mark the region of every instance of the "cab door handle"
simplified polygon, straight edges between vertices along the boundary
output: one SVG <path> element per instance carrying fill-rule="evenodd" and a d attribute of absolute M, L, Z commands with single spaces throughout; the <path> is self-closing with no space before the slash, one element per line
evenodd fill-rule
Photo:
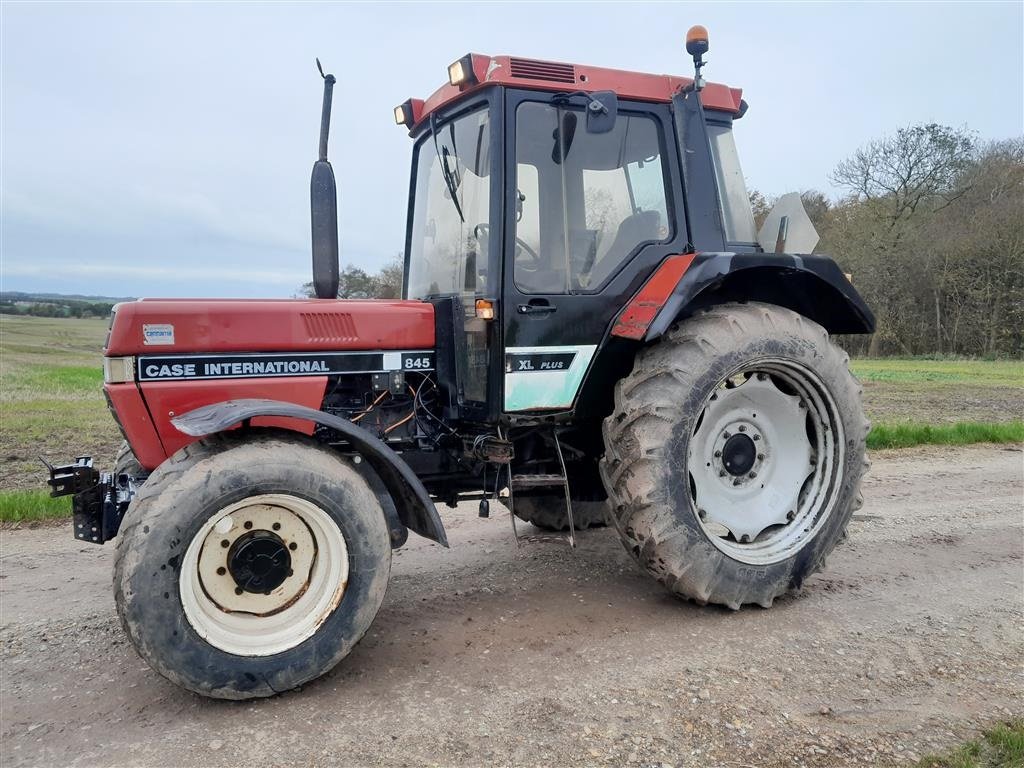
<path fill-rule="evenodd" d="M 556 311 L 557 307 L 552 305 L 546 299 L 532 299 L 529 303 L 517 305 L 517 311 L 521 314 L 546 314 Z"/>

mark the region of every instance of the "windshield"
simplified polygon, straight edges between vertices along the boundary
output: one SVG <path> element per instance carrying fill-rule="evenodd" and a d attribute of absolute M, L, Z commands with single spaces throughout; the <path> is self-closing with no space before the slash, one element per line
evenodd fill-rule
<path fill-rule="evenodd" d="M 489 232 L 490 176 L 490 144 L 488 110 L 482 108 L 435 126 L 433 133 L 419 142 L 416 152 L 416 181 L 408 269 L 407 297 L 416 299 L 455 294 L 464 296 L 471 307 L 474 295 L 485 292 L 487 287 L 487 241 Z"/>

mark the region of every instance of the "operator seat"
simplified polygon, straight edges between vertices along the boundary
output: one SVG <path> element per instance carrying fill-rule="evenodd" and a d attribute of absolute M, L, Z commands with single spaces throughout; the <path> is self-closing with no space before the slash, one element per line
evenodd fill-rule
<path fill-rule="evenodd" d="M 661 217 L 659 212 L 641 210 L 627 217 L 622 221 L 610 246 L 603 250 L 604 254 L 593 266 L 588 275 L 589 286 L 597 286 L 619 267 L 627 256 L 639 245 L 644 242 L 662 240 L 660 232 Z"/>

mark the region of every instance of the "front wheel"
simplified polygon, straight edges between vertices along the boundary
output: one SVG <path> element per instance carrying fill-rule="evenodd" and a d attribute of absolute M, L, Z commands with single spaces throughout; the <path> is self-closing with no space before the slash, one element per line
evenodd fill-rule
<path fill-rule="evenodd" d="M 718 306 L 677 325 L 661 340 L 638 354 L 633 372 L 617 384 L 614 413 L 603 423 L 606 453 L 601 466 L 616 526 L 625 546 L 648 572 L 680 596 L 736 608 L 747 602 L 769 606 L 776 597 L 799 585 L 818 568 L 842 537 L 852 513 L 859 505 L 868 427 L 860 400 L 860 387 L 847 368 L 848 356 L 832 343 L 824 329 L 800 315 L 780 307 L 755 303 Z"/>
<path fill-rule="evenodd" d="M 115 559 L 114 582 L 117 608 L 129 638 L 142 657 L 160 674 L 191 691 L 218 698 L 241 699 L 271 695 L 300 685 L 325 673 L 351 651 L 370 625 L 384 597 L 390 569 L 391 548 L 386 522 L 377 498 L 360 474 L 336 454 L 305 440 L 270 435 L 208 439 L 184 448 L 157 469 L 139 491 L 123 521 Z"/>

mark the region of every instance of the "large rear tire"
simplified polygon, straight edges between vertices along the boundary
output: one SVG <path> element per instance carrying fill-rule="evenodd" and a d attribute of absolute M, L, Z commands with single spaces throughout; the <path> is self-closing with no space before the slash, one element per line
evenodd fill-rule
<path fill-rule="evenodd" d="M 122 523 L 114 567 L 115 600 L 124 628 L 136 650 L 156 671 L 173 682 L 202 695 L 230 699 L 258 698 L 294 688 L 327 672 L 351 651 L 370 625 L 384 598 L 390 570 L 391 550 L 387 527 L 379 502 L 365 480 L 340 455 L 304 439 L 271 434 L 208 438 L 182 449 L 153 472 L 137 494 Z"/>
<path fill-rule="evenodd" d="M 866 467 L 865 442 L 869 426 L 862 409 L 859 384 L 848 370 L 848 356 L 831 342 L 824 328 L 793 312 L 773 305 L 750 303 L 717 306 L 673 327 L 661 340 L 638 353 L 633 372 L 616 385 L 614 413 L 602 425 L 606 450 L 601 466 L 613 521 L 625 546 L 643 568 L 674 593 L 701 603 L 718 603 L 737 609 L 747 602 L 769 607 L 775 598 L 798 587 L 819 568 L 842 537 L 853 511 L 861 505 L 860 484 Z"/>
<path fill-rule="evenodd" d="M 565 531 L 569 529 L 569 522 L 565 507 L 564 496 L 551 495 L 539 496 L 529 496 L 517 494 L 514 499 L 515 516 L 544 530 L 555 531 Z M 578 530 L 607 525 L 607 501 L 595 501 L 573 500 L 573 527 Z"/>

